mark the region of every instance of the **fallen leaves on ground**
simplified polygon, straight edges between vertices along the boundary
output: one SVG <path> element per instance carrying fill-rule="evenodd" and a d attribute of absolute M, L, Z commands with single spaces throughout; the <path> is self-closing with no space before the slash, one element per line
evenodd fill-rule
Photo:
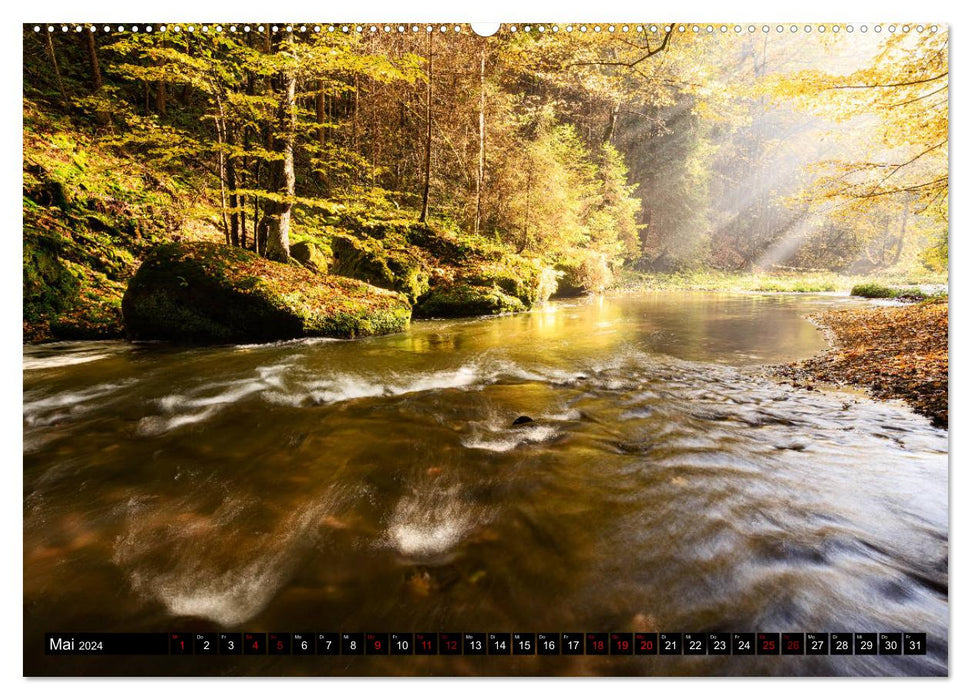
<path fill-rule="evenodd" d="M 813 316 L 812 320 L 826 330 L 833 347 L 816 357 L 776 368 L 779 373 L 795 382 L 797 386 L 821 382 L 862 387 L 877 399 L 902 399 L 920 413 L 931 418 L 934 425 L 946 428 L 948 424 L 948 306 L 946 302 L 832 311 Z"/>

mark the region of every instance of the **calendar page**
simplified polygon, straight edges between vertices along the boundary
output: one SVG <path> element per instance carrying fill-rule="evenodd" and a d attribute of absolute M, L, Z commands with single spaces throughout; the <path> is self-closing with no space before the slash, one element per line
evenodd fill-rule
<path fill-rule="evenodd" d="M 943 23 L 674 23 L 631 17 L 629 22 L 143 22 L 23 24 L 23 47 L 23 674 L 30 676 L 947 676 L 949 671 L 948 354 L 949 30 Z"/>

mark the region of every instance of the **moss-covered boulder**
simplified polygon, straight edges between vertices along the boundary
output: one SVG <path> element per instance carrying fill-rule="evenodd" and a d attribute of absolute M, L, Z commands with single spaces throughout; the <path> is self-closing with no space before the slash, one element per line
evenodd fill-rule
<path fill-rule="evenodd" d="M 290 248 L 291 257 L 298 261 L 305 267 L 314 272 L 325 274 L 328 272 L 328 259 L 317 245 L 309 241 L 301 241 L 293 244 Z"/>
<path fill-rule="evenodd" d="M 519 298 L 509 295 L 497 287 L 487 287 L 458 282 L 434 287 L 414 308 L 414 315 L 421 318 L 476 316 L 525 311 L 527 307 Z"/>
<path fill-rule="evenodd" d="M 331 273 L 360 280 L 376 286 L 401 292 L 413 303 L 429 290 L 429 275 L 425 270 L 421 260 L 411 251 L 405 248 L 393 247 L 377 239 L 355 237 L 343 235 L 335 235 L 330 242 L 333 258 L 330 268 Z"/>
<path fill-rule="evenodd" d="M 501 261 L 484 262 L 461 275 L 461 280 L 474 286 L 497 287 L 507 294 L 516 297 L 527 307 L 547 301 L 557 288 L 557 276 L 554 270 L 534 260 L 511 255 Z"/>
<path fill-rule="evenodd" d="M 610 269 L 606 255 L 585 250 L 583 254 L 557 264 L 555 269 L 559 279 L 554 297 L 571 297 L 602 293 L 613 281 L 613 274 Z"/>
<path fill-rule="evenodd" d="M 38 320 L 55 314 L 70 306 L 70 300 L 76 296 L 78 291 L 78 282 L 61 259 L 63 245 L 57 236 L 47 232 L 41 232 L 25 228 L 23 240 L 23 303 L 25 320 Z"/>
<path fill-rule="evenodd" d="M 128 335 L 133 339 L 201 343 L 259 342 L 314 336 L 347 338 L 400 331 L 406 327 L 410 318 L 410 306 L 402 295 L 353 280 L 316 274 L 297 266 L 274 263 L 246 250 L 215 243 L 171 244 L 159 245 L 144 261 L 132 279 L 123 298 L 122 307 Z"/>

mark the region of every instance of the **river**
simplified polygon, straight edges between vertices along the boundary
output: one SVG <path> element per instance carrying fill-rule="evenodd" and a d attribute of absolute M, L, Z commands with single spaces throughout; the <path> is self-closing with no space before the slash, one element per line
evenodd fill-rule
<path fill-rule="evenodd" d="M 207 349 L 85 341 L 24 347 L 24 668 L 26 674 L 401 674 L 942 675 L 947 673 L 948 591 L 948 435 L 900 404 L 873 402 L 857 394 L 795 389 L 765 377 L 758 366 L 808 357 L 826 346 L 806 314 L 860 301 L 824 295 L 657 293 L 555 303 L 525 314 L 483 319 L 417 322 L 403 334 L 352 341 L 320 340 Z M 586 657 L 317 657 L 71 658 L 43 656 L 43 633 L 55 631 L 398 631 L 927 632 L 927 656 Z M 512 426 L 524 414 L 535 422 Z"/>

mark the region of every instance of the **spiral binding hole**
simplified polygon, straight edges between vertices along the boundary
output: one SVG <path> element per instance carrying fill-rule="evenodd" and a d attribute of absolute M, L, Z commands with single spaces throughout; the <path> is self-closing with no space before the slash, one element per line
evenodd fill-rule
<path fill-rule="evenodd" d="M 723 25 L 614 25 L 586 24 L 561 26 L 557 24 L 523 25 L 510 24 L 506 28 L 511 33 L 519 32 L 556 33 L 562 31 L 600 34 L 606 32 L 611 34 L 637 32 L 690 32 L 697 34 L 733 33 L 739 35 L 746 31 L 751 34 L 758 32 L 783 34 L 787 28 L 790 33 L 834 33 L 874 32 L 880 34 L 886 30 L 890 35 L 928 32 L 932 34 L 939 32 L 938 25 L 907 24 L 815 25 Z M 120 25 L 116 26 L 87 24 L 31 25 L 33 33 L 49 32 L 80 33 L 86 29 L 91 32 L 118 33 L 188 33 L 219 34 L 227 31 L 227 26 L 219 24 L 151 25 Z M 273 25 L 268 28 L 275 34 L 281 31 L 319 34 L 325 30 L 329 33 L 339 31 L 346 34 L 352 30 L 357 33 L 392 33 L 421 32 L 422 25 L 300 25 Z M 453 33 L 460 34 L 464 32 L 462 25 L 429 25 L 424 26 L 425 32 Z M 234 34 L 266 31 L 266 25 L 228 25 L 228 33 Z"/>

